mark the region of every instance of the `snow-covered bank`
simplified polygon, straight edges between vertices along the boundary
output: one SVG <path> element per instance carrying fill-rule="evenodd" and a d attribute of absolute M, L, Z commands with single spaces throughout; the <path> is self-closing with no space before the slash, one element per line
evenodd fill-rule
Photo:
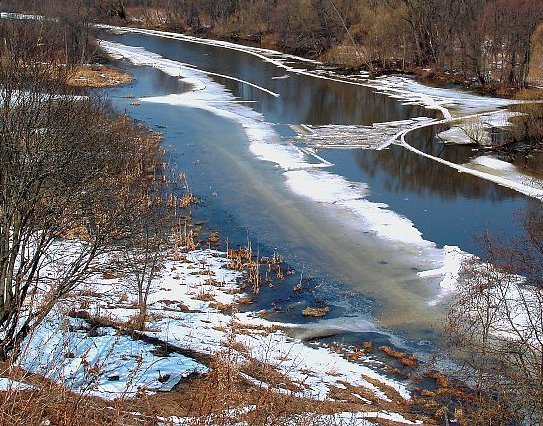
<path fill-rule="evenodd" d="M 210 250 L 197 250 L 187 253 L 171 252 L 151 290 L 148 307 L 149 318 L 144 335 L 160 340 L 170 347 L 210 356 L 223 356 L 228 351 L 228 358 L 236 363 L 248 381 L 264 388 L 294 396 L 322 400 L 334 400 L 334 389 L 353 393 L 353 399 L 362 390 L 366 396 L 364 404 L 372 407 L 371 412 L 356 414 L 360 418 L 393 418 L 404 424 L 412 424 L 400 414 L 382 410 L 382 406 L 390 407 L 399 401 L 409 401 L 410 393 L 406 385 L 387 376 L 382 364 L 367 356 L 361 356 L 355 361 L 349 361 L 346 356 L 323 346 L 309 346 L 283 332 L 283 325 L 265 320 L 256 313 L 237 313 L 235 306 L 245 296 L 240 289 L 241 273 L 227 269 L 228 260 L 222 252 Z M 153 344 L 119 333 L 110 327 L 89 327 L 88 321 L 61 316 L 60 312 L 77 312 L 78 317 L 88 316 L 90 321 L 107 321 L 118 325 L 127 324 L 138 311 L 135 305 L 138 296 L 128 293 L 127 277 L 113 277 L 97 278 L 83 284 L 57 311 L 53 312 L 27 343 L 22 366 L 31 371 L 42 374 L 84 394 L 109 398 L 132 397 L 142 392 L 167 391 L 190 373 L 208 371 L 203 365 L 173 350 L 161 354 Z M 244 366 L 256 361 L 269 365 L 286 379 L 279 384 L 265 382 L 263 377 L 253 377 Z"/>
<path fill-rule="evenodd" d="M 333 415 L 327 415 L 312 413 L 308 413 L 305 415 L 294 416 L 290 419 L 284 419 L 281 425 L 288 426 L 296 426 L 304 422 L 304 418 L 307 418 L 307 424 L 314 424 L 334 426 L 371 426 L 375 424 L 370 420 L 377 421 L 382 420 L 404 425 L 416 425 L 423 424 L 422 420 L 414 421 L 410 421 L 400 414 L 386 411 L 378 412 L 344 412 Z M 191 418 L 172 417 L 160 419 L 164 422 L 161 426 L 182 426 L 190 423 Z M 243 422 L 236 422 L 236 426 L 249 426 L 250 423 L 242 421 Z M 247 407 L 246 412 L 250 413 L 254 407 Z"/>
<path fill-rule="evenodd" d="M 42 375 L 66 386 L 70 389 L 85 394 L 110 399 L 134 397 L 143 390 L 152 391 L 169 391 L 180 381 L 191 374 L 207 372 L 207 368 L 195 360 L 174 352 L 166 356 L 156 356 L 157 349 L 154 345 L 119 334 L 114 328 L 108 327 L 94 328 L 83 320 L 68 318 L 56 312 L 50 315 L 46 320 L 33 334 L 29 340 L 20 365 L 25 369 Z"/>
<path fill-rule="evenodd" d="M 368 84 L 379 92 L 400 100 L 406 104 L 422 105 L 428 108 L 440 111 L 445 119 L 480 113 L 489 112 L 510 105 L 524 103 L 520 101 L 483 96 L 468 92 L 464 90 L 456 89 L 432 87 L 421 84 L 408 77 L 400 76 L 386 76 L 370 81 Z"/>
<path fill-rule="evenodd" d="M 490 131 L 494 128 L 504 129 L 513 125 L 509 119 L 523 114 L 508 111 L 510 110 L 500 110 L 493 112 L 473 115 L 466 117 L 461 121 L 452 122 L 452 127 L 448 130 L 442 132 L 438 134 L 439 139 L 445 143 L 464 144 L 470 144 L 489 145 L 491 142 Z"/>
<path fill-rule="evenodd" d="M 395 389 L 403 398 L 409 398 L 409 393 L 405 386 L 378 373 L 363 364 L 350 363 L 341 356 L 327 349 L 310 347 L 297 340 L 290 338 L 280 329 L 283 325 L 265 320 L 254 313 L 238 313 L 233 315 L 217 310 L 213 303 L 230 304 L 245 296 L 239 293 L 239 287 L 236 281 L 241 275 L 225 269 L 228 260 L 219 252 L 206 250 L 189 253 L 185 262 L 172 260 L 167 263 L 151 299 L 152 311 L 162 316 L 150 324 L 148 334 L 172 344 L 208 354 L 213 354 L 221 351 L 234 325 L 239 332 L 235 338 L 246 350 L 238 355 L 243 359 L 256 359 L 274 366 L 291 380 L 298 388 L 295 395 L 326 399 L 331 386 L 338 386 L 343 381 L 369 389 L 380 399 L 388 400 L 385 393 L 363 378 L 368 377 L 383 382 Z M 124 308 L 114 308 L 107 312 L 119 320 L 126 320 L 133 312 Z M 115 281 L 103 280 L 96 285 L 96 292 L 105 293 L 112 291 Z M 190 312 L 172 308 L 180 304 L 184 305 Z"/>
<path fill-rule="evenodd" d="M 8 378 L 0 377 L 0 392 L 19 391 L 30 391 L 36 388 L 35 387 L 18 381 L 14 380 Z"/>

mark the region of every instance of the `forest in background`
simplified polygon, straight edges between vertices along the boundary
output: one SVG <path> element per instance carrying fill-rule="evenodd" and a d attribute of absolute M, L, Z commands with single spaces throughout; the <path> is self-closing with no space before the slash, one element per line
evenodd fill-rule
<path fill-rule="evenodd" d="M 66 5 L 64 1 L 11 0 L 0 2 L 2 10 L 19 11 L 33 11 L 80 20 L 88 19 L 146 26 L 259 45 L 356 69 L 365 69 L 375 74 L 393 71 L 412 72 L 416 71 L 431 79 L 444 80 L 482 88 L 487 91 L 505 94 L 512 89 L 526 87 L 530 81 L 539 78 L 530 66 L 538 46 L 543 45 L 543 30 L 540 25 L 543 20 L 543 3 L 539 0 L 78 0 Z"/>

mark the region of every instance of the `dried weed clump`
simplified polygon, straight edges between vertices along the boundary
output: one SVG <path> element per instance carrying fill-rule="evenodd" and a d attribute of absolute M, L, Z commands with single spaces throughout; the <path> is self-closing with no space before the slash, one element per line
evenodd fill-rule
<path fill-rule="evenodd" d="M 117 86 L 131 82 L 132 78 L 129 74 L 101 65 L 80 65 L 72 68 L 68 73 L 67 84 L 74 87 L 86 87 L 97 88 Z"/>
<path fill-rule="evenodd" d="M 65 386 L 54 382 L 36 374 L 32 374 L 9 362 L 2 362 L 0 366 L 0 378 L 4 380 L 9 379 L 13 385 L 4 391 L 0 391 L 0 425 L 14 425 L 37 426 L 47 425 L 70 426 L 76 425 L 87 426 L 141 425 L 145 424 L 144 420 L 126 410 L 118 402 L 109 402 L 99 398 L 89 396 L 84 393 L 76 393 L 71 391 Z M 23 383 L 26 387 L 22 388 L 17 383 Z"/>
<path fill-rule="evenodd" d="M 316 318 L 325 316 L 330 312 L 330 308 L 328 307 L 321 307 L 315 308 L 311 307 L 307 307 L 302 311 L 302 315 L 306 317 L 316 317 Z"/>

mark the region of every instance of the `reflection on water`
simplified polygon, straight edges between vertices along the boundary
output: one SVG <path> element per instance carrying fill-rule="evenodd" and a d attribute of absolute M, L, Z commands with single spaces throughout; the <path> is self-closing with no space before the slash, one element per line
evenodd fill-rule
<path fill-rule="evenodd" d="M 422 194 L 433 194 L 438 197 L 453 200 L 460 196 L 475 199 L 498 201 L 513 198 L 525 198 L 511 189 L 504 188 L 469 174 L 460 173 L 443 164 L 433 161 L 397 146 L 393 146 L 389 149 L 379 152 L 357 152 L 357 164 L 370 176 L 374 176 L 379 171 L 385 171 L 388 176 L 386 187 L 391 191 L 398 193 L 407 191 Z M 459 146 L 445 146 L 435 141 L 433 128 L 424 128 L 411 133 L 408 143 L 425 152 L 437 157 L 459 164 L 464 164 L 475 154 L 469 147 Z"/>
<path fill-rule="evenodd" d="M 118 108 L 127 108 L 130 115 L 164 132 L 164 144 L 172 148 L 172 162 L 189 175 L 193 190 L 206 207 L 198 211 L 213 229 L 223 230 L 233 244 L 246 242 L 248 233 L 264 253 L 278 247 L 290 263 L 316 281 L 323 298 L 332 305 L 344 303 L 341 312 L 355 311 L 366 315 L 369 310 L 385 325 L 410 332 L 412 337 L 431 336 L 432 328 L 441 313 L 425 303 L 436 294 L 435 282 L 421 282 L 415 272 L 425 266 L 425 260 L 406 256 L 402 249 L 347 226 L 331 213 L 328 207 L 296 196 L 286 188 L 284 176 L 271 164 L 259 161 L 249 153 L 247 139 L 240 125 L 202 110 L 155 104 L 131 107 L 127 99 L 117 98 L 115 102 Z M 476 253 L 475 236 L 486 229 L 514 234 L 520 231 L 512 224 L 511 215 L 528 204 L 526 198 L 475 177 L 460 173 L 395 145 L 384 151 L 355 150 L 349 151 L 332 150 L 320 151 L 321 156 L 335 164 L 329 171 L 345 177 L 348 181 L 367 183 L 371 191 L 370 201 L 387 203 L 395 211 L 409 218 L 427 239 L 440 245 L 453 244 Z M 263 114 L 266 120 L 275 124 L 337 124 L 366 125 L 376 122 L 393 121 L 432 114 L 420 107 L 403 105 L 395 100 L 372 92 L 367 88 L 291 74 L 285 79 L 272 79 L 285 71 L 247 54 L 218 48 L 147 36 L 128 34 L 106 36 L 111 40 L 145 48 L 168 58 L 191 64 L 208 71 L 234 76 L 278 93 L 280 97 L 276 98 L 257 89 L 228 79 L 215 78 L 242 100 L 255 101 L 249 105 Z M 187 90 L 176 79 L 152 69 L 129 67 L 137 79 L 132 85 L 111 91 L 113 96 L 152 96 Z M 427 128 L 412 133 L 408 142 L 425 151 L 458 163 L 466 162 L 473 153 L 467 147 L 445 147 L 435 142 L 434 129 Z"/>
<path fill-rule="evenodd" d="M 179 62 L 191 64 L 203 70 L 235 77 L 265 88 L 281 95 L 278 99 L 242 83 L 219 77 L 213 78 L 232 91 L 235 95 L 244 100 L 258 101 L 252 106 L 256 110 L 263 113 L 267 121 L 282 124 L 356 124 L 365 125 L 377 122 L 401 120 L 411 117 L 433 115 L 421 107 L 402 105 L 394 99 L 375 93 L 366 87 L 349 85 L 337 82 L 288 73 L 289 79 L 273 79 L 274 76 L 283 75 L 285 71 L 254 56 L 244 53 L 215 47 L 135 34 L 123 35 L 104 35 L 103 38 L 133 46 L 141 46 L 148 50 Z"/>

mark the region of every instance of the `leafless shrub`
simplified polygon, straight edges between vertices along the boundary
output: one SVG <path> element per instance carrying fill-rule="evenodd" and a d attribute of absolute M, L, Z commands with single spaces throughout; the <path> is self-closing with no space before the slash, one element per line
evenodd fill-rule
<path fill-rule="evenodd" d="M 132 195 L 135 189 L 141 188 L 150 169 L 154 167 L 160 153 L 154 141 L 148 139 L 142 130 L 125 117 L 113 114 L 104 103 L 89 96 L 78 96 L 66 86 L 63 68 L 39 61 L 48 51 L 32 54 L 25 46 L 33 40 L 24 30 L 20 30 L 0 46 L 0 236 L 0 359 L 6 359 L 19 351 L 21 342 L 47 315 L 56 303 L 87 278 L 102 271 L 103 266 L 98 260 L 101 254 L 119 247 L 132 234 L 140 200 Z M 2 20 L 0 33 L 6 31 L 6 24 Z"/>
<path fill-rule="evenodd" d="M 466 407 L 465 414 L 472 424 L 485 424 L 489 422 L 503 424 L 511 422 L 539 424 L 543 421 L 543 326 L 542 322 L 543 314 L 542 258 L 543 222 L 540 208 L 527 213 L 525 221 L 527 237 L 507 246 L 489 237 L 483 239 L 487 253 L 486 260 L 472 260 L 464 266 L 462 285 L 448 315 L 447 337 L 453 354 L 459 362 L 466 381 L 475 387 L 476 397 L 473 403 Z"/>

